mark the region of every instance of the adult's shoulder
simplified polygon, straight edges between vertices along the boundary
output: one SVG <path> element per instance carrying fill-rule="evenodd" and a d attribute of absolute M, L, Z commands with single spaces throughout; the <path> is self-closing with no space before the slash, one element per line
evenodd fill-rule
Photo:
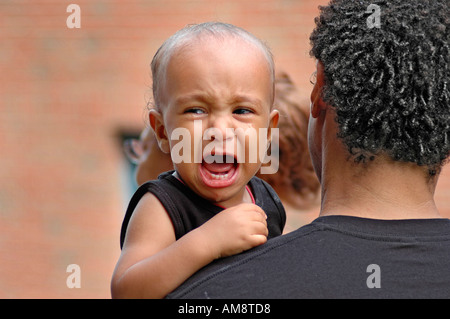
<path fill-rule="evenodd" d="M 217 260 L 200 270 L 174 291 L 165 298 L 171 299 L 208 298 L 217 299 L 224 298 L 228 299 L 241 298 L 274 298 L 274 290 L 278 289 L 281 268 L 286 268 L 294 269 L 296 265 L 288 264 L 283 264 L 283 260 L 286 260 L 285 256 L 302 256 L 294 252 L 307 249 L 309 238 L 320 228 L 313 224 L 308 224 L 288 234 L 271 239 L 265 244 L 240 254 Z M 289 274 L 284 274 L 284 276 L 289 276 Z"/>

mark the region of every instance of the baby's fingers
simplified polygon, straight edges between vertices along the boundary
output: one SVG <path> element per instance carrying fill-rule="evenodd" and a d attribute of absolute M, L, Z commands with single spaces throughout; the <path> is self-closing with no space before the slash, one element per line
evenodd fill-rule
<path fill-rule="evenodd" d="M 250 240 L 252 248 L 263 244 L 267 242 L 267 236 L 265 235 L 257 234 L 253 234 L 255 235 L 251 235 L 251 239 Z"/>
<path fill-rule="evenodd" d="M 262 235 L 266 237 L 268 236 L 268 230 L 266 221 L 265 219 L 260 221 L 259 221 L 256 223 L 255 223 L 253 231 L 253 235 Z"/>
<path fill-rule="evenodd" d="M 254 213 L 253 220 L 262 223 L 267 229 L 267 215 L 261 210 L 262 211 L 257 211 Z"/>
<path fill-rule="evenodd" d="M 261 207 L 260 207 L 256 205 L 254 206 L 254 210 L 262 216 L 265 221 L 267 219 L 267 215 L 266 214 Z"/>

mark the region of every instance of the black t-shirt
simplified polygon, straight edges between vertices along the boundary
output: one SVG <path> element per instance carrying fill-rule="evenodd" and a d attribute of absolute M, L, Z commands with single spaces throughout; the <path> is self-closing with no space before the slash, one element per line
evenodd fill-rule
<path fill-rule="evenodd" d="M 450 298 L 450 219 L 380 220 L 343 216 L 320 217 L 308 225 L 288 234 L 270 240 L 265 244 L 238 255 L 218 260 L 199 271 L 168 296 L 168 298 L 335 298 Z"/>
<path fill-rule="evenodd" d="M 210 219 L 224 209 L 199 196 L 182 182 L 173 175 L 173 171 L 169 171 L 161 174 L 157 180 L 149 181 L 140 186 L 131 199 L 125 215 L 121 230 L 120 245 L 122 248 L 124 242 L 129 221 L 137 204 L 144 195 L 149 192 L 155 195 L 163 205 L 170 217 L 174 226 L 175 234 L 177 240 L 188 232 L 198 227 Z M 281 235 L 286 221 L 286 214 L 279 198 L 270 185 L 257 177 L 253 177 L 248 184 L 256 205 L 260 206 L 267 215 L 267 222 L 269 234 L 268 239 Z"/>

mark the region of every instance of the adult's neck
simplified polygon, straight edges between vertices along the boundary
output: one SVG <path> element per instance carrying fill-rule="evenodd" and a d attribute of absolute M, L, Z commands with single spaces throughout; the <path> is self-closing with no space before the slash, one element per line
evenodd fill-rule
<path fill-rule="evenodd" d="M 345 158 L 336 158 L 327 165 L 322 175 L 322 185 L 321 216 L 332 215 L 347 215 L 359 217 L 378 219 L 418 219 L 441 218 L 434 201 L 434 193 L 438 177 L 428 177 L 426 168 L 410 163 L 396 162 L 386 156 L 379 156 L 367 163 L 356 163 Z"/>

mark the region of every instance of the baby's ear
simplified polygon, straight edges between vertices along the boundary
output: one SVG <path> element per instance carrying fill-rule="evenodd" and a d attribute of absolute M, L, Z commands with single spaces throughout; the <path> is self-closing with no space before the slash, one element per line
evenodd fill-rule
<path fill-rule="evenodd" d="M 272 129 L 277 128 L 278 128 L 279 118 L 279 111 L 275 109 L 273 109 L 270 114 L 270 117 L 268 131 L 268 135 L 267 137 L 269 142 L 269 144 L 272 138 Z"/>
<path fill-rule="evenodd" d="M 158 142 L 158 145 L 160 149 L 163 153 L 169 154 L 170 152 L 170 147 L 169 142 L 165 128 L 162 115 L 159 111 L 155 109 L 151 109 L 149 113 L 149 118 L 150 124 L 155 134 L 155 136 Z"/>

